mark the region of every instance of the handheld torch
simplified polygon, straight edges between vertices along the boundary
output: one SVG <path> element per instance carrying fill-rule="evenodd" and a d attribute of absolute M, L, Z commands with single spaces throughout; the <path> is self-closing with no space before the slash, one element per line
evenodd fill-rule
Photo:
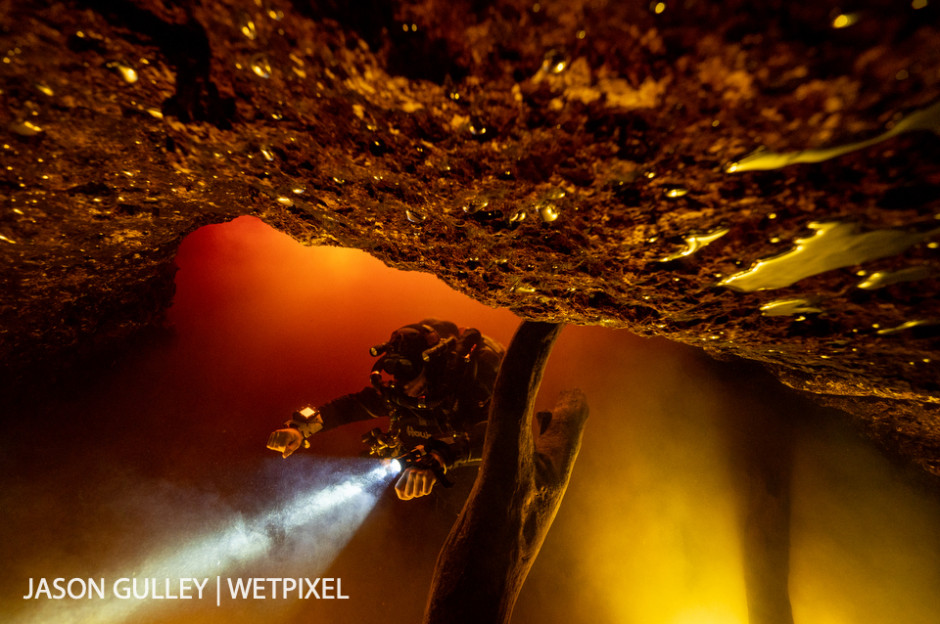
<path fill-rule="evenodd" d="M 430 453 L 422 446 L 418 446 L 410 451 L 393 459 L 391 464 L 396 465 L 402 471 L 408 468 L 412 468 L 424 470 L 430 470 L 435 476 L 438 482 L 448 488 L 453 486 L 453 482 L 446 478 L 443 465 Z"/>

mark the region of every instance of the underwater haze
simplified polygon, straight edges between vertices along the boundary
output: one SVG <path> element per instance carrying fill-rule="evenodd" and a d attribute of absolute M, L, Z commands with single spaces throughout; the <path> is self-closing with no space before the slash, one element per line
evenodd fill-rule
<path fill-rule="evenodd" d="M 304 247 L 254 218 L 244 217 L 194 232 L 179 249 L 176 299 L 169 313 L 172 338 L 129 354 L 84 388 L 56 389 L 21 407 L 3 424 L 0 501 L 0 620 L 7 622 L 183 623 L 416 622 L 422 615 L 437 553 L 472 484 L 474 469 L 455 472 L 456 486 L 416 501 L 400 502 L 391 490 L 394 476 L 359 455 L 365 423 L 315 436 L 313 446 L 285 460 L 265 448 L 266 436 L 299 408 L 364 388 L 373 359 L 367 351 L 399 326 L 429 317 L 445 318 L 507 343 L 520 320 L 507 311 L 488 308 L 450 289 L 431 275 L 396 271 L 358 250 Z M 602 327 L 565 327 L 549 362 L 537 407 L 549 410 L 559 392 L 574 387 L 586 392 L 590 408 L 583 444 L 565 500 L 516 605 L 513 622 L 587 624 L 746 624 L 749 592 L 788 590 L 794 621 L 816 624 L 934 624 L 940 613 L 940 498 L 857 436 L 846 415 L 809 404 L 753 367 L 714 362 L 693 348 Z M 175 579 L 210 578 L 204 599 L 141 598 L 23 598 L 40 578 L 127 579 Z M 278 596 L 217 599 L 215 582 L 248 578 L 339 579 L 343 599 Z M 746 537 L 756 523 L 778 539 L 770 555 Z"/>

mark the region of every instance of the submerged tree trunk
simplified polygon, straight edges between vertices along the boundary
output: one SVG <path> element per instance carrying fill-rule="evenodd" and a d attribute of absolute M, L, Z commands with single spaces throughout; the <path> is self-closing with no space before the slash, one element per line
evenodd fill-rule
<path fill-rule="evenodd" d="M 736 392 L 736 404 L 724 415 L 729 454 L 737 491 L 744 578 L 750 624 L 790 624 L 794 622 L 789 592 L 791 501 L 794 445 L 802 414 L 807 412 L 807 406 L 795 395 L 781 391 L 772 377 L 761 371 L 755 371 L 740 363 L 722 367 L 727 393 Z M 776 400 L 768 401 L 771 392 L 775 392 Z"/>
<path fill-rule="evenodd" d="M 790 525 L 791 492 L 790 475 L 792 458 L 787 447 L 780 456 L 767 455 L 760 457 L 754 452 L 746 459 L 753 470 L 747 479 L 743 512 L 742 543 L 746 592 L 750 623 L 755 624 L 794 624 L 789 594 Z"/>
<path fill-rule="evenodd" d="M 472 491 L 438 558 L 424 621 L 428 624 L 493 623 L 509 621 L 517 596 L 550 527 L 565 491 L 579 448 L 588 410 L 584 395 L 577 391 L 562 394 L 551 417 L 540 415 L 539 432 L 534 434 L 532 424 L 534 403 L 548 356 L 563 325 L 524 321 L 518 329 L 505 356 L 494 391 L 481 469 Z"/>

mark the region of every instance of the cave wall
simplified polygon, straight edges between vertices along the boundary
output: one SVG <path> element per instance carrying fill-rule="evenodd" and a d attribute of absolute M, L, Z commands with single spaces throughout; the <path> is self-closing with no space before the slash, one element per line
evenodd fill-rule
<path fill-rule="evenodd" d="M 7 379 L 22 380 L 123 348 L 140 330 L 159 326 L 173 293 L 173 256 L 184 236 L 201 226 L 251 213 L 302 242 L 362 248 L 393 267 L 431 272 L 461 292 L 529 319 L 622 328 L 698 346 L 719 358 L 747 358 L 766 365 L 786 383 L 853 414 L 880 443 L 940 476 L 938 245 L 940 206 L 940 39 L 937 2 L 861 2 L 846 10 L 833 2 L 484 2 L 427 0 L 359 3 L 246 0 L 165 3 L 158 0 L 38 2 L 0 1 L 0 98 L 2 214 L 0 222 L 0 356 Z M 772 273 L 778 281 L 746 280 L 740 274 L 771 257 L 813 247 Z"/>

